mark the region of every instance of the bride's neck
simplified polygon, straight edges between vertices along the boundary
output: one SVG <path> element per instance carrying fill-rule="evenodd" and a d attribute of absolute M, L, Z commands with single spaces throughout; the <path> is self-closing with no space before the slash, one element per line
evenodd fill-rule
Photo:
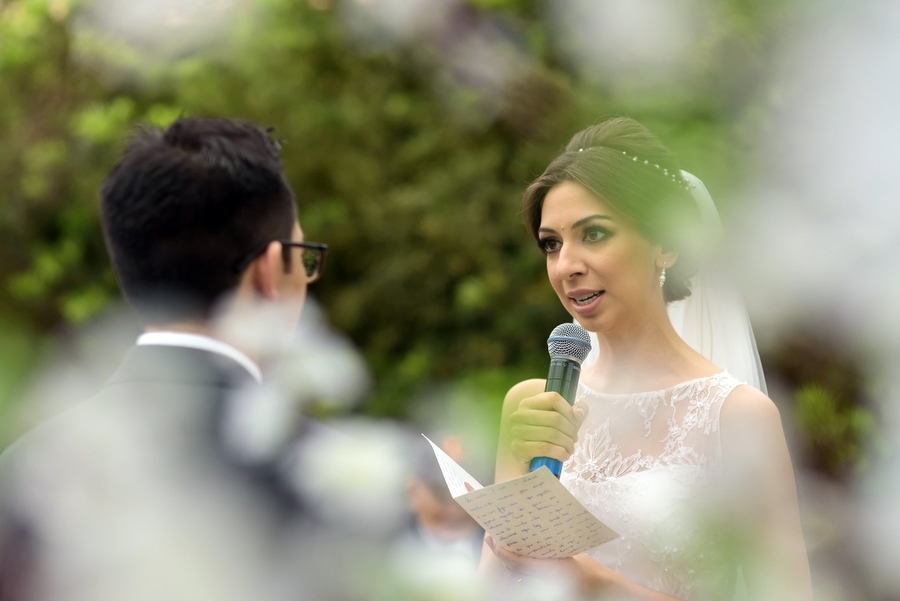
<path fill-rule="evenodd" d="M 715 374 L 716 368 L 694 351 L 684 342 L 666 318 L 664 323 L 647 323 L 626 333 L 598 333 L 598 360 L 586 367 L 582 375 L 582 381 L 592 388 L 609 393 L 629 393 L 663 389 L 691 379 Z"/>

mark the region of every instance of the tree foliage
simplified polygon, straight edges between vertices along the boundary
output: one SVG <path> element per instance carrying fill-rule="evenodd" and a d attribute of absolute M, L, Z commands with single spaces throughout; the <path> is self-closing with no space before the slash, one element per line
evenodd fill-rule
<path fill-rule="evenodd" d="M 555 324 L 568 319 L 546 282 L 542 262 L 517 213 L 522 190 L 577 130 L 607 114 L 626 113 L 647 123 L 721 199 L 749 173 L 748 133 L 766 125 L 754 85 L 765 62 L 765 46 L 788 16 L 782 4 L 721 2 L 697 40 L 689 63 L 661 86 L 646 86 L 638 79 L 621 86 L 570 62 L 544 3 L 526 0 L 474 0 L 440 3 L 453 9 L 427 28 L 406 30 L 359 7 L 384 7 L 384 2 L 277 0 L 184 3 L 185 16 L 196 6 L 238 7 L 237 20 L 206 11 L 202 22 L 176 19 L 127 30 L 104 28 L 97 3 L 72 0 L 0 0 L 0 133 L 0 314 L 38 337 L 93 318 L 118 297 L 98 226 L 96 192 L 135 122 L 165 125 L 181 114 L 241 117 L 275 128 L 284 145 L 284 165 L 296 194 L 306 236 L 331 244 L 325 277 L 313 289 L 335 327 L 349 335 L 368 359 L 378 385 L 367 410 L 374 414 L 403 415 L 416 391 L 428 383 L 503 372 L 499 390 L 523 374 L 540 375 L 546 363 L 544 339 Z"/>

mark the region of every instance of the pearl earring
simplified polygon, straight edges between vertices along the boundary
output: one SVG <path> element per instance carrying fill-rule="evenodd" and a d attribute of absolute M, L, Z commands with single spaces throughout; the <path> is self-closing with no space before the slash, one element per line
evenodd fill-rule
<path fill-rule="evenodd" d="M 666 280 L 666 270 L 665 265 L 662 269 L 661 274 L 659 278 L 659 283 L 660 287 L 663 287 Z"/>

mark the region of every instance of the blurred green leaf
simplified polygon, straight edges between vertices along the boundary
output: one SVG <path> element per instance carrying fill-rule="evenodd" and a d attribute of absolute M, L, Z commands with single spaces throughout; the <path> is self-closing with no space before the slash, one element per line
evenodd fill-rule
<path fill-rule="evenodd" d="M 96 144 L 108 144 L 120 139 L 135 115 L 135 104 L 133 100 L 124 96 L 113 99 L 110 103 L 93 103 L 80 110 L 73 118 L 73 134 Z"/>
<path fill-rule="evenodd" d="M 796 403 L 793 416 L 797 427 L 805 436 L 812 447 L 818 459 L 832 475 L 838 476 L 857 466 L 863 461 L 864 443 L 874 431 L 874 418 L 868 410 L 842 401 L 834 391 L 819 384 L 807 384 L 795 392 Z"/>
<path fill-rule="evenodd" d="M 96 286 L 89 288 L 76 291 L 62 300 L 62 312 L 66 319 L 71 322 L 76 324 L 84 322 L 98 314 L 101 310 L 109 304 L 111 297 L 109 290 L 102 286 Z"/>
<path fill-rule="evenodd" d="M 469 0 L 456 6 L 462 17 L 449 30 L 372 48 L 352 36 L 341 2 L 261 0 L 213 40 L 180 39 L 168 52 L 153 53 L 147 43 L 112 36 L 89 23 L 91 1 L 3 0 L 0 4 L 0 136 L 0 311 L 16 315 L 30 336 L 50 335 L 64 325 L 89 321 L 118 297 L 98 221 L 97 190 L 137 121 L 164 127 L 182 114 L 246 118 L 276 129 L 306 237 L 331 244 L 324 276 L 312 290 L 334 326 L 348 334 L 370 362 L 377 388 L 365 410 L 379 415 L 405 416 L 425 391 L 450 380 L 501 403 L 504 390 L 518 379 L 546 371 L 546 335 L 567 316 L 546 280 L 544 264 L 517 213 L 523 189 L 545 167 L 574 132 L 606 115 L 624 112 L 646 123 L 705 183 L 724 203 L 751 172 L 747 141 L 768 126 L 767 111 L 779 90 L 747 91 L 770 66 L 765 51 L 791 17 L 794 3 L 729 1 L 717 5 L 714 20 L 682 77 L 650 94 L 618 95 L 602 81 L 591 80 L 563 60 L 558 37 L 544 17 L 543 4 L 532 0 Z M 817 381 L 821 387 L 798 392 L 797 426 L 835 473 L 863 458 L 859 440 L 873 427 L 871 416 L 846 391 L 857 384 L 804 373 L 801 385 Z M 511 35 L 511 42 L 496 45 L 505 55 L 521 47 L 517 70 L 503 88 L 466 76 L 456 43 L 476 25 Z"/>

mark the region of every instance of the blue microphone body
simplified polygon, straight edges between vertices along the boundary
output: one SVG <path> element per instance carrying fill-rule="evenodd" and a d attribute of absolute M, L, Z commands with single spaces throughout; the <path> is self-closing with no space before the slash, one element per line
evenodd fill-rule
<path fill-rule="evenodd" d="M 590 340 L 586 331 L 576 324 L 566 323 L 555 327 L 548 341 L 548 348 L 551 359 L 544 392 L 558 392 L 570 405 L 575 401 L 581 365 L 590 350 Z M 547 457 L 534 457 L 530 464 L 530 472 L 545 466 L 558 478 L 562 472 L 562 461 Z"/>

